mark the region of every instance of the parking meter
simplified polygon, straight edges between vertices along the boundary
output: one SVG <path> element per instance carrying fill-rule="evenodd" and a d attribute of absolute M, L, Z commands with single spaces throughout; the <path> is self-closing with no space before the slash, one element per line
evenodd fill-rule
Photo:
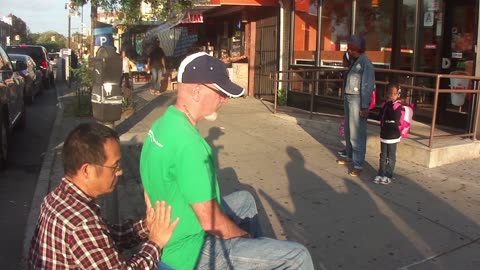
<path fill-rule="evenodd" d="M 118 120 L 121 118 L 122 108 L 122 91 L 120 83 L 122 72 L 122 59 L 120 55 L 116 53 L 115 48 L 111 46 L 101 46 L 98 50 L 95 57 L 92 58 L 89 63 L 92 74 L 93 85 L 91 98 L 93 117 L 100 122 L 113 122 Z"/>

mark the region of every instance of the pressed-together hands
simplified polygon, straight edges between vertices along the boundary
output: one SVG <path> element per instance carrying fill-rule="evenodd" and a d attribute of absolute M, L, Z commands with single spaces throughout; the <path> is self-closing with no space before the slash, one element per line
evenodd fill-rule
<path fill-rule="evenodd" d="M 146 208 L 146 225 L 149 231 L 149 239 L 156 244 L 161 248 L 162 248 L 168 243 L 179 220 L 178 216 L 173 222 L 170 222 L 171 216 L 171 206 L 166 206 L 165 201 L 155 201 L 155 208 L 153 208 L 150 202 L 150 200 L 145 191 L 144 193 Z"/>

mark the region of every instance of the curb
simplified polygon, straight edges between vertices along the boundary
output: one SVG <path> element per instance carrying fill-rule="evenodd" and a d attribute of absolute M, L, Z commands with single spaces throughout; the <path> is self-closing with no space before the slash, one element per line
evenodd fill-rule
<path fill-rule="evenodd" d="M 57 99 L 57 112 L 47 149 L 44 157 L 34 193 L 28 218 L 25 226 L 25 230 L 21 263 L 21 270 L 26 267 L 25 263 L 28 258 L 28 254 L 31 238 L 34 232 L 42 200 L 49 191 L 51 174 L 55 159 L 55 153 L 57 146 L 58 137 L 61 133 L 61 129 L 63 121 L 63 107 L 59 93 L 58 87 L 55 88 Z"/>

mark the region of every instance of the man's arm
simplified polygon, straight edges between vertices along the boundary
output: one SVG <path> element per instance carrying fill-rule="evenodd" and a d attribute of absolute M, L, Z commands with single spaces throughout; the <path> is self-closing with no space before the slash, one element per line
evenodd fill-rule
<path fill-rule="evenodd" d="M 150 240 L 142 245 L 140 251 L 135 254 L 127 261 L 122 261 L 114 244 L 113 239 L 109 236 L 109 232 L 106 224 L 97 219 L 91 219 L 82 224 L 73 231 L 69 238 L 69 248 L 72 254 L 72 258 L 77 265 L 79 269 L 148 269 L 146 268 L 155 269 L 161 254 L 161 248 Z"/>
<path fill-rule="evenodd" d="M 201 225 L 204 230 L 210 234 L 218 238 L 225 239 L 240 237 L 248 237 L 248 233 L 237 226 L 227 215 L 223 213 L 215 199 L 204 202 L 191 205 L 198 218 Z"/>

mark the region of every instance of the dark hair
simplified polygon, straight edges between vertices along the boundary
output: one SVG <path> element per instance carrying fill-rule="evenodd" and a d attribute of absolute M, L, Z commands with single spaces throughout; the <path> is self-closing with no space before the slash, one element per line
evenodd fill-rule
<path fill-rule="evenodd" d="M 95 123 L 83 123 L 79 125 L 73 130 L 69 134 L 64 142 L 62 154 L 65 175 L 70 176 L 75 175 L 82 165 L 86 163 L 101 164 L 105 162 L 106 158 L 104 149 L 104 145 L 107 139 L 114 139 L 119 141 L 119 137 L 116 131 L 112 130 L 112 129 L 101 124 Z"/>
<path fill-rule="evenodd" d="M 391 82 L 387 84 L 386 89 L 386 93 L 387 95 L 391 94 L 394 88 L 399 89 L 400 89 L 399 84 L 395 82 Z"/>

